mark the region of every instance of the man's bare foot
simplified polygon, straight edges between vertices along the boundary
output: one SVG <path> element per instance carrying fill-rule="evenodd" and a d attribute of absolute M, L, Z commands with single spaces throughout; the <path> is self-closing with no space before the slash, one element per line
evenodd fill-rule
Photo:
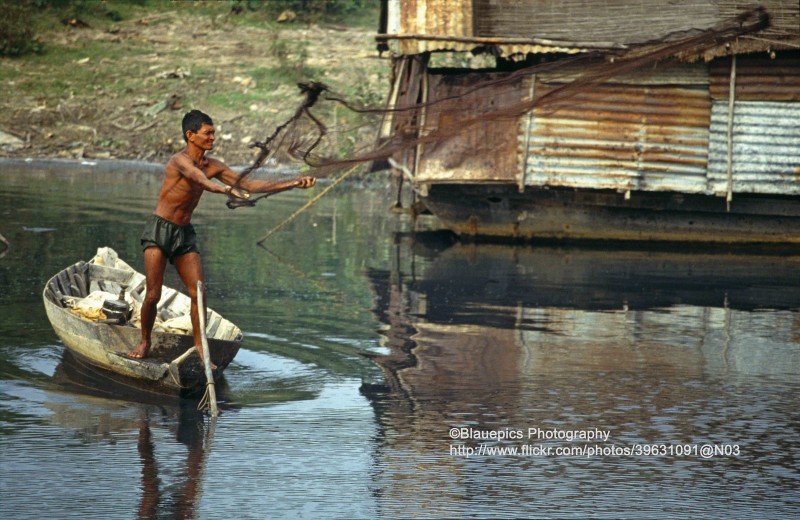
<path fill-rule="evenodd" d="M 146 344 L 140 343 L 134 350 L 127 354 L 127 357 L 134 359 L 143 359 L 147 357 L 149 353 L 150 348 Z"/>

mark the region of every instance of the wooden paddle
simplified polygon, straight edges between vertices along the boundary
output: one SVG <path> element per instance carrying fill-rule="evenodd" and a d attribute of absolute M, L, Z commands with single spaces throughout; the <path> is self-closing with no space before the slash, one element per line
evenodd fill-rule
<path fill-rule="evenodd" d="M 197 288 L 198 313 L 201 336 L 201 344 L 203 356 L 202 355 L 207 384 L 206 395 L 212 418 L 219 415 L 216 399 L 215 386 L 211 365 L 211 360 L 206 331 L 206 311 L 204 303 L 204 289 L 202 281 L 197 281 Z"/>

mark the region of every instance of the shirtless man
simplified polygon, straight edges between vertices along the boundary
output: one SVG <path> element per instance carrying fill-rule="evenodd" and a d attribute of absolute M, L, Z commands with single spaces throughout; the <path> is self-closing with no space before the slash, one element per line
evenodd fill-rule
<path fill-rule="evenodd" d="M 203 280 L 203 269 L 193 227 L 190 223 L 191 215 L 205 191 L 229 195 L 241 199 L 248 199 L 251 193 L 275 193 L 295 188 L 305 189 L 314 186 L 316 181 L 314 177 L 302 176 L 286 181 L 262 181 L 243 178 L 222 162 L 204 155 L 214 147 L 215 131 L 211 117 L 198 110 L 192 110 L 185 115 L 182 122 L 183 137 L 187 144 L 184 150 L 172 156 L 166 166 L 165 175 L 154 214 L 148 218 L 141 241 L 144 252 L 144 266 L 146 278 L 146 293 L 141 312 L 141 323 L 142 335 L 140 343 L 128 356 L 135 359 L 141 359 L 148 356 L 151 346 L 151 336 L 156 316 L 157 304 L 161 297 L 161 291 L 167 260 L 174 264 L 191 298 L 191 318 L 195 346 L 202 360 L 201 340 L 197 298 L 197 282 Z M 232 187 L 238 183 L 241 189 Z"/>

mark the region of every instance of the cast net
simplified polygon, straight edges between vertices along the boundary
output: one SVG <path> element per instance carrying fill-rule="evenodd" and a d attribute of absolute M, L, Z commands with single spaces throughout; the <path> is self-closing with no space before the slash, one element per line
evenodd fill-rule
<path fill-rule="evenodd" d="M 500 74 L 473 74 L 468 85 L 454 85 L 459 87 L 434 99 L 427 98 L 425 85 L 408 81 L 406 96 L 400 95 L 386 106 L 374 107 L 359 106 L 321 82 L 298 83 L 302 99 L 291 117 L 271 130 L 265 138 L 249 145 L 259 150 L 252 164 L 241 172 L 243 178 L 253 174 L 266 164 L 283 163 L 304 174 L 322 177 L 359 165 L 384 161 L 403 169 L 402 157 L 420 145 L 440 144 L 480 123 L 516 119 L 535 109 L 547 113 L 580 106 L 582 94 L 615 77 L 638 71 L 646 71 L 659 62 L 676 58 L 688 59 L 701 57 L 705 51 L 723 46 L 741 36 L 765 30 L 770 26 L 770 17 L 763 8 L 757 7 L 707 29 L 669 35 L 658 40 L 624 48 L 588 52 L 530 65 Z M 523 77 L 547 73 L 557 86 L 529 97 L 517 87 Z M 254 205 L 262 196 L 245 201 L 231 198 L 228 202 L 230 208 Z M 346 118 L 330 117 L 338 111 L 351 113 L 346 125 L 340 122 Z M 403 71 L 396 60 L 395 76 Z M 492 145 L 488 143 L 475 143 L 476 147 Z"/>

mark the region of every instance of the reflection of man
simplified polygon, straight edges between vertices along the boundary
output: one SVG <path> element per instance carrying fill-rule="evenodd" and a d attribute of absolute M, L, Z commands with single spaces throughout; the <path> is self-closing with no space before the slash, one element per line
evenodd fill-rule
<path fill-rule="evenodd" d="M 138 518 L 156 518 L 165 515 L 161 509 L 170 504 L 174 509 L 174 518 L 194 518 L 194 514 L 203 471 L 204 457 L 203 434 L 203 413 L 197 410 L 195 406 L 181 406 L 179 413 L 177 440 L 187 446 L 187 451 L 184 486 L 175 487 L 175 494 L 162 504 L 160 481 L 155 455 L 155 448 L 150 427 L 150 417 L 145 412 L 140 419 L 137 447 L 142 465 L 142 496 L 140 504 Z"/>
<path fill-rule="evenodd" d="M 197 297 L 197 282 L 203 280 L 203 269 L 193 227 L 189 221 L 204 191 L 229 195 L 241 199 L 248 199 L 251 193 L 275 193 L 295 188 L 305 189 L 315 185 L 315 177 L 302 176 L 288 181 L 259 181 L 242 177 L 220 161 L 204 155 L 214 147 L 215 131 L 211 117 L 198 110 L 192 110 L 184 116 L 182 126 L 184 139 L 187 143 L 185 149 L 171 157 L 166 166 L 165 175 L 154 214 L 149 217 L 141 241 L 144 251 L 144 264 L 146 279 L 146 293 L 141 312 L 142 337 L 140 343 L 128 356 L 137 359 L 148 357 L 151 346 L 151 338 L 167 260 L 174 264 L 191 298 L 191 318 L 194 334 L 194 343 L 202 358 L 201 341 Z M 220 180 L 224 185 L 213 181 Z"/>
<path fill-rule="evenodd" d="M 153 443 L 149 423 L 149 417 L 142 417 L 140 422 L 137 446 L 142 465 L 142 497 L 139 510 L 138 518 L 155 518 L 157 513 L 160 500 L 160 492 L 158 480 L 157 464 L 155 460 Z"/>

